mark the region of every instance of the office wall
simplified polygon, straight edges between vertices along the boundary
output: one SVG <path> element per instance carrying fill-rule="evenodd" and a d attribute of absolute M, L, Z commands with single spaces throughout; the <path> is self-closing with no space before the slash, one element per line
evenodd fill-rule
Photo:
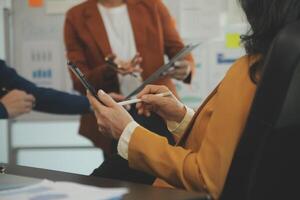
<path fill-rule="evenodd" d="M 4 37 L 4 12 L 5 2 L 4 0 L 0 0 L 0 59 L 4 59 L 5 58 L 5 54 Z"/>
<path fill-rule="evenodd" d="M 8 162 L 8 146 L 7 141 L 8 137 L 7 132 L 7 120 L 0 120 L 0 162 L 4 163 Z M 9 3 L 11 3 L 7 0 L 0 0 L 0 59 L 5 59 L 6 57 L 5 48 L 4 21 L 4 8 L 5 8 L 9 7 Z"/>

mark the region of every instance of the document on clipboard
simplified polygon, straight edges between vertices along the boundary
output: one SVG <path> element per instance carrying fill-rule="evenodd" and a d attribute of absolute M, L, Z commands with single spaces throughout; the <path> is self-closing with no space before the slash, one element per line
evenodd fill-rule
<path fill-rule="evenodd" d="M 171 68 L 173 67 L 176 62 L 184 58 L 200 45 L 200 43 L 196 43 L 198 44 L 190 44 L 186 46 L 182 49 L 166 64 L 162 66 L 149 77 L 136 89 L 132 92 L 126 97 L 127 100 L 141 91 L 142 91 L 145 86 L 152 83 L 160 78 L 166 72 Z"/>

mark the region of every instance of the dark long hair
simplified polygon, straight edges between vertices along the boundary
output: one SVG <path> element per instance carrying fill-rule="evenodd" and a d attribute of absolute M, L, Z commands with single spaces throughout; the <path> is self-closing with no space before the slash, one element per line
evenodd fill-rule
<path fill-rule="evenodd" d="M 250 67 L 250 71 L 249 71 L 251 79 L 254 83 L 257 83 L 257 74 L 263 71 L 264 62 L 268 51 L 273 41 L 278 33 L 287 25 L 296 21 L 300 19 L 300 0 L 238 0 L 240 4 L 246 15 L 248 21 L 251 27 L 251 29 L 246 35 L 242 35 L 241 38 L 246 50 L 247 54 L 251 56 L 257 56 L 260 58 Z"/>

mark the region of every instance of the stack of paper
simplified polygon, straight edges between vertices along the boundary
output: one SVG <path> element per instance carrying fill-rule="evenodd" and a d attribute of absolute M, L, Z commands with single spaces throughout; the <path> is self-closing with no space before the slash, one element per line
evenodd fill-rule
<path fill-rule="evenodd" d="M 0 193 L 0 199 L 3 200 L 83 200 L 81 199 L 88 200 L 112 200 L 120 199 L 124 194 L 128 193 L 128 189 L 124 188 L 101 188 L 74 183 L 68 182 L 55 182 L 44 180 L 37 184 L 17 189 L 2 191 Z"/>

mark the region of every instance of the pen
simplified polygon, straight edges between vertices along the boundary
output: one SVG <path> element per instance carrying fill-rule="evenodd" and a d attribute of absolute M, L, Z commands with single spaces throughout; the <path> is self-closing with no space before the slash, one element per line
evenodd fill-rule
<path fill-rule="evenodd" d="M 130 99 L 132 100 L 123 101 L 118 103 L 118 105 L 124 106 L 127 105 L 138 103 L 142 101 L 141 99 Z M 155 94 L 155 96 L 162 97 L 167 97 L 172 95 L 172 92 L 168 91 L 170 92 L 161 93 L 159 94 Z"/>

